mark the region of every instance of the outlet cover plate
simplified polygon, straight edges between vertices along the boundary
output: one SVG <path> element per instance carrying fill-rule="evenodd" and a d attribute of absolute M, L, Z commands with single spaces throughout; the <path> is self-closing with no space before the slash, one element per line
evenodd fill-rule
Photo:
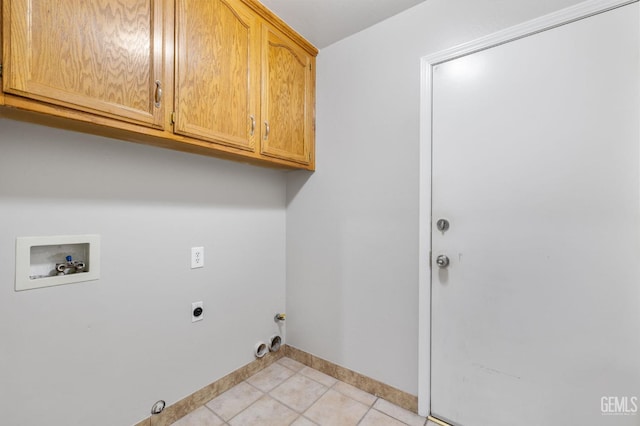
<path fill-rule="evenodd" d="M 191 250 L 191 269 L 200 268 L 204 267 L 204 247 L 192 247 Z"/>
<path fill-rule="evenodd" d="M 194 311 L 198 308 L 202 309 L 203 310 L 203 304 L 202 300 L 197 302 L 192 302 L 191 312 L 192 314 L 192 322 L 195 322 L 203 320 L 204 316 L 204 312 L 202 311 L 202 313 L 198 316 L 195 315 Z"/>

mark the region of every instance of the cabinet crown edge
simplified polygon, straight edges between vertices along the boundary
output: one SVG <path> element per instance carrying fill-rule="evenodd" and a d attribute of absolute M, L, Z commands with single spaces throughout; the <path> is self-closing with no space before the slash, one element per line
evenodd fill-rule
<path fill-rule="evenodd" d="M 293 40 L 297 44 L 301 47 L 308 53 L 314 57 L 318 55 L 318 49 L 310 42 L 264 5 L 257 0 L 240 0 L 266 21 L 275 27 Z"/>

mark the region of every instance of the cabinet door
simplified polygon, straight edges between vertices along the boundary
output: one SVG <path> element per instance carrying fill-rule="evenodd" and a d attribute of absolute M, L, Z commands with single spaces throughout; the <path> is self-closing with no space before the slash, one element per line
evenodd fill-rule
<path fill-rule="evenodd" d="M 259 68 L 259 33 L 258 18 L 237 0 L 179 0 L 177 4 L 176 77 L 175 124 L 174 131 L 180 134 L 211 141 L 250 151 L 255 151 L 254 134 L 258 132 Z"/>
<path fill-rule="evenodd" d="M 310 164 L 314 138 L 313 122 L 314 118 L 314 58 L 283 34 L 276 30 L 264 25 L 263 36 L 263 68 L 262 111 L 263 123 L 261 147 L 261 154 L 303 164 Z"/>
<path fill-rule="evenodd" d="M 43 0 L 5 0 L 3 21 L 6 28 L 4 92 L 136 123 L 162 128 L 163 112 L 161 95 L 163 50 L 163 5 L 161 0 L 62 0 L 54 2 Z"/>

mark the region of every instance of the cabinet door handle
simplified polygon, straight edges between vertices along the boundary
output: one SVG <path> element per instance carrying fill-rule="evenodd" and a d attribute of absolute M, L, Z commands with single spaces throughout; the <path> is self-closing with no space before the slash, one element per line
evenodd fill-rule
<path fill-rule="evenodd" d="M 160 81 L 156 79 L 155 85 L 156 83 L 155 98 L 155 107 L 159 108 L 161 105 L 163 91 L 162 93 L 162 86 Z"/>
<path fill-rule="evenodd" d="M 268 121 L 265 121 L 265 131 L 264 140 L 268 140 L 269 135 L 270 131 L 270 127 Z"/>
<path fill-rule="evenodd" d="M 253 136 L 255 131 L 256 121 L 254 116 L 252 114 L 250 117 L 251 123 L 250 136 Z"/>

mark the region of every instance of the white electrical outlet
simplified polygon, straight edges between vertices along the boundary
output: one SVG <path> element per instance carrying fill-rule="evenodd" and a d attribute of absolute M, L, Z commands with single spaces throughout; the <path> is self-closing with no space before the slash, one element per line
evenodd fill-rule
<path fill-rule="evenodd" d="M 193 302 L 192 305 L 191 309 L 192 317 L 192 322 L 195 322 L 203 320 L 204 316 L 203 306 L 203 302 L 201 301 L 197 301 L 199 302 Z"/>
<path fill-rule="evenodd" d="M 204 247 L 192 247 L 191 250 L 191 269 L 200 268 L 204 267 Z"/>

